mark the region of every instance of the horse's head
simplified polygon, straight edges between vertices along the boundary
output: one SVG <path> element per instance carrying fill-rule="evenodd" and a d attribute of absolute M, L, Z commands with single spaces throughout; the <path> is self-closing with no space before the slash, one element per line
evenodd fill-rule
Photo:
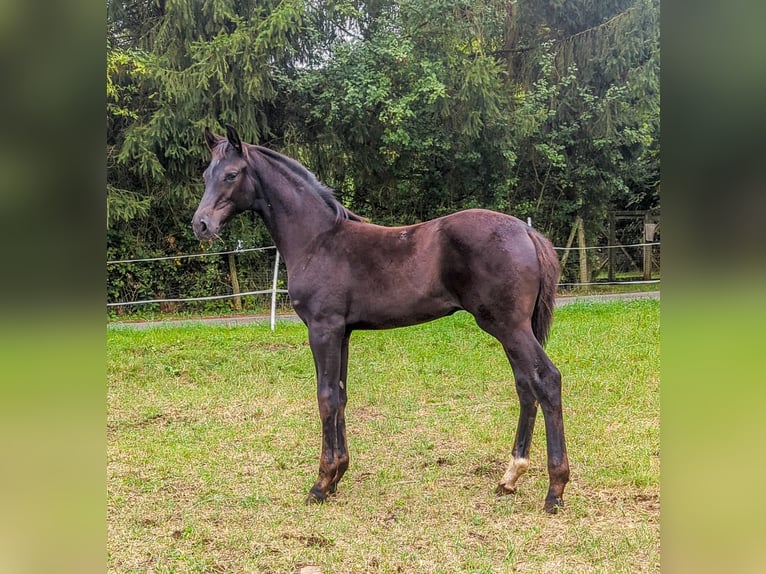
<path fill-rule="evenodd" d="M 226 138 L 214 134 L 206 127 L 205 132 L 205 139 L 211 150 L 211 161 L 204 173 L 205 192 L 192 220 L 192 225 L 195 235 L 200 239 L 211 239 L 217 236 L 222 226 L 237 214 L 253 207 L 254 181 L 252 173 L 248 173 L 247 153 L 235 129 L 227 125 L 227 134 Z"/>

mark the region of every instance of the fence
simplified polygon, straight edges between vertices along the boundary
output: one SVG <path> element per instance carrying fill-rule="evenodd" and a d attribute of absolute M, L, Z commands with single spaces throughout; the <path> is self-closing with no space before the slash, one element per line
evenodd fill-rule
<path fill-rule="evenodd" d="M 554 248 L 561 254 L 562 279 L 559 284 L 559 288 L 574 288 L 584 286 L 605 285 L 634 285 L 660 283 L 659 279 L 651 278 L 660 270 L 659 242 L 622 245 L 583 247 Z M 568 257 L 570 251 L 580 252 L 580 257 Z M 568 281 L 571 276 L 579 279 L 576 281 Z"/>
<path fill-rule="evenodd" d="M 107 308 L 118 309 L 136 305 L 158 305 L 161 313 L 175 311 L 177 303 L 204 305 L 196 308 L 201 311 L 209 311 L 204 304 L 230 299 L 235 310 L 242 311 L 244 298 L 262 300 L 268 295 L 271 325 L 274 330 L 277 307 L 289 307 L 286 285 L 286 271 L 281 264 L 279 253 L 274 246 L 243 249 L 238 245 L 237 249 L 226 251 L 107 261 L 107 267 L 118 267 L 127 279 L 119 281 L 123 300 L 107 302 Z M 179 279 L 169 286 L 180 296 L 166 296 L 165 291 L 155 294 L 148 279 L 152 274 L 144 268 L 148 264 L 163 266 L 169 276 Z M 267 307 L 256 302 L 250 309 L 259 312 Z M 184 273 L 177 273 L 180 266 L 185 266 Z M 117 293 L 111 292 L 109 298 L 116 298 Z M 189 282 L 189 276 L 196 278 Z"/>
<path fill-rule="evenodd" d="M 107 261 L 107 266 L 128 266 L 132 269 L 144 264 L 158 264 L 166 266 L 170 274 L 180 266 L 193 260 L 202 261 L 192 272 L 200 278 L 192 284 L 179 284 L 176 288 L 185 296 L 167 297 L 163 292 L 147 299 L 140 289 L 134 289 L 130 300 L 107 302 L 107 308 L 121 308 L 137 305 L 159 305 L 161 312 L 172 311 L 175 303 L 201 303 L 231 299 L 235 310 L 242 310 L 242 298 L 269 297 L 270 327 L 274 330 L 277 308 L 290 308 L 286 287 L 287 282 L 286 271 L 281 265 L 279 253 L 274 246 L 244 249 L 239 246 L 236 250 L 135 259 Z M 560 290 L 567 291 L 586 286 L 659 284 L 661 280 L 652 278 L 653 270 L 659 270 L 659 242 L 589 247 L 556 247 L 562 262 L 562 278 L 559 284 Z M 228 281 L 220 281 L 221 267 L 228 267 Z M 580 257 L 568 257 L 571 251 L 580 252 Z M 608 265 L 608 280 L 599 280 L 607 271 Z M 224 290 L 228 292 L 216 294 L 202 294 Z M 122 294 L 131 294 L 129 286 Z M 570 280 L 573 276 L 580 281 Z"/>

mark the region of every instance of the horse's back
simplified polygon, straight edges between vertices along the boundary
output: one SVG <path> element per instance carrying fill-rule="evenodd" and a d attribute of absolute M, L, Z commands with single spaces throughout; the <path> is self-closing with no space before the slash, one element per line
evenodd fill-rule
<path fill-rule="evenodd" d="M 354 265 L 361 274 L 377 275 L 373 270 L 387 269 L 396 278 L 399 274 L 393 271 L 398 267 L 410 277 L 453 278 L 464 281 L 475 275 L 485 281 L 507 281 L 520 274 L 537 281 L 538 261 L 535 245 L 529 234 L 534 233 L 524 222 L 510 215 L 483 209 L 468 209 L 417 224 L 399 227 L 387 227 L 355 222 L 344 222 L 351 232 L 344 237 L 345 244 L 355 246 L 350 250 L 356 254 Z"/>

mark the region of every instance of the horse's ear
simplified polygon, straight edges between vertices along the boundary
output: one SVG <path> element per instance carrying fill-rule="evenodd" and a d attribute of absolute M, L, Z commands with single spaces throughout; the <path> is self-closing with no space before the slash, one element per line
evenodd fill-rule
<path fill-rule="evenodd" d="M 238 134 L 235 128 L 229 124 L 226 124 L 227 138 L 229 142 L 237 151 L 241 156 L 242 152 L 242 144 Z"/>
<path fill-rule="evenodd" d="M 214 149 L 220 140 L 220 137 L 212 133 L 210 129 L 206 125 L 204 132 L 205 139 L 210 149 Z"/>

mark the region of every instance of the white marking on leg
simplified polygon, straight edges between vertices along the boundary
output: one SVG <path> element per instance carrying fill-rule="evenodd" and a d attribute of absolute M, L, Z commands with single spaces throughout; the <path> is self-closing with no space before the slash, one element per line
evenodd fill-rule
<path fill-rule="evenodd" d="M 345 390 L 345 385 L 343 380 L 339 380 L 339 386 L 341 390 Z"/>
<path fill-rule="evenodd" d="M 525 458 L 512 458 L 504 475 L 500 482 L 507 490 L 512 491 L 516 490 L 516 482 L 520 476 L 522 476 L 527 470 L 529 466 L 529 459 Z"/>

